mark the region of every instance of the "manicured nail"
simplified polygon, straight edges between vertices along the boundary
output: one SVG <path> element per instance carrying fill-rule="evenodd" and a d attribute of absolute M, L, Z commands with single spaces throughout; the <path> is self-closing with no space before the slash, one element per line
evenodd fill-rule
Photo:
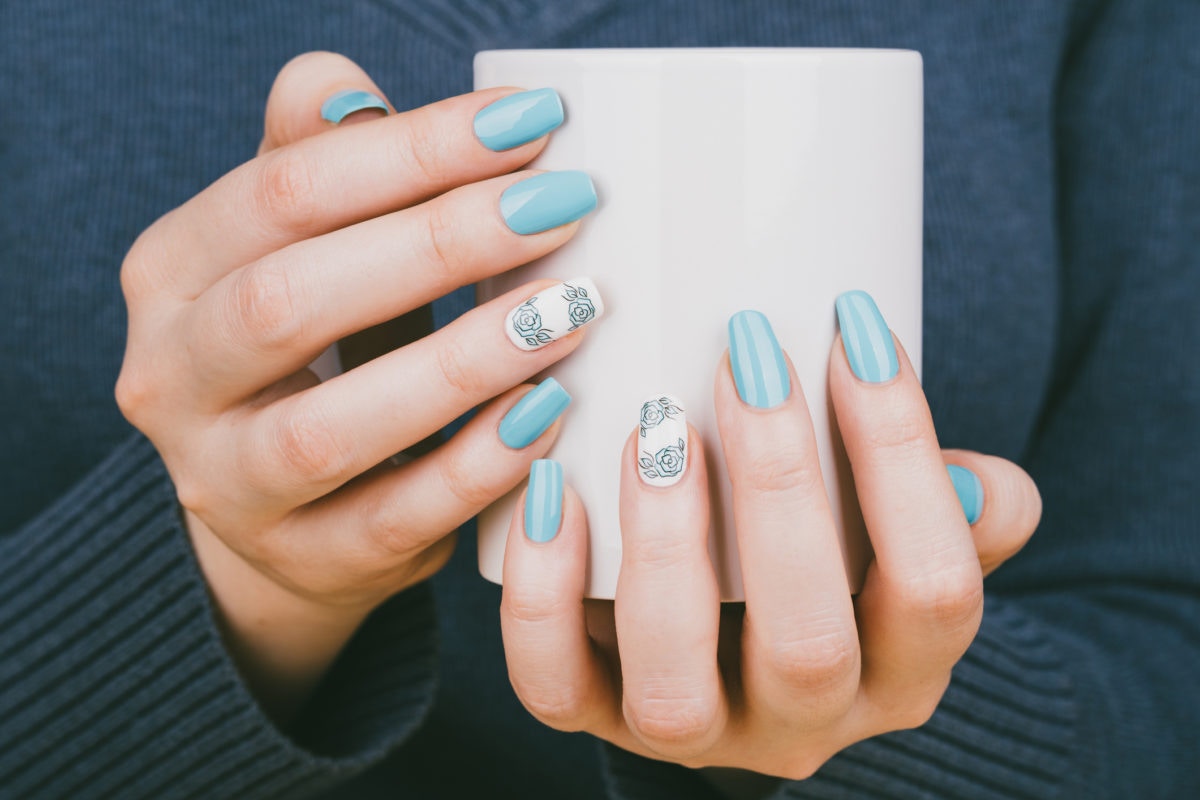
<path fill-rule="evenodd" d="M 505 331 L 511 341 L 522 350 L 535 350 L 570 333 L 600 317 L 604 312 L 604 305 L 599 292 L 594 283 L 588 278 L 576 278 L 550 287 L 531 297 L 508 313 L 505 322 Z"/>
<path fill-rule="evenodd" d="M 355 112 L 366 109 L 378 109 L 383 111 L 385 116 L 389 113 L 388 105 L 380 98 L 372 93 L 360 90 L 351 89 L 338 92 L 326 99 L 322 105 L 320 113 L 323 119 L 335 124 L 339 123 L 346 117 Z"/>
<path fill-rule="evenodd" d="M 854 373 L 860 380 L 871 383 L 880 383 L 891 379 L 897 374 L 899 365 L 891 333 L 872 297 L 865 292 L 856 290 L 841 294 L 836 301 L 837 316 L 847 358 Z"/>
<path fill-rule="evenodd" d="M 983 486 L 977 475 L 969 469 L 956 465 L 947 465 L 947 469 L 967 519 L 968 525 L 973 525 L 980 517 L 983 507 Z"/>
<path fill-rule="evenodd" d="M 790 379 L 782 351 L 766 316 L 757 311 L 745 310 L 734 314 L 730 319 L 728 325 L 731 365 L 737 391 L 742 401 L 751 406 L 764 409 L 776 407 L 790 396 Z"/>
<path fill-rule="evenodd" d="M 499 427 L 499 436 L 506 446 L 513 449 L 521 449 L 532 443 L 546 431 L 563 412 L 571 402 L 571 397 L 554 378 L 549 377 L 522 398 L 503 418 Z"/>
<path fill-rule="evenodd" d="M 687 467 L 687 447 L 688 433 L 685 410 L 679 400 L 670 395 L 660 394 L 647 399 L 641 406 L 638 442 L 638 473 L 644 483 L 652 486 L 665 487 L 673 485 L 681 479 Z"/>
<path fill-rule="evenodd" d="M 515 233 L 524 235 L 541 232 L 575 221 L 594 209 L 597 204 L 597 196 L 591 179 L 586 173 L 579 171 L 559 171 L 543 173 L 521 181 L 511 186 L 502 193 L 500 201 L 500 211 L 508 227 Z"/>
<path fill-rule="evenodd" d="M 560 463 L 547 459 L 539 459 L 532 462 L 525 504 L 524 528 L 527 538 L 534 542 L 543 543 L 554 539 L 558 532 L 561 524 L 563 492 L 563 471 Z"/>
<path fill-rule="evenodd" d="M 562 103 L 557 92 L 549 87 L 509 95 L 488 105 L 478 112 L 474 119 L 474 132 L 484 146 L 493 151 L 500 151 L 513 148 L 541 137 L 560 126 L 565 118 Z"/>

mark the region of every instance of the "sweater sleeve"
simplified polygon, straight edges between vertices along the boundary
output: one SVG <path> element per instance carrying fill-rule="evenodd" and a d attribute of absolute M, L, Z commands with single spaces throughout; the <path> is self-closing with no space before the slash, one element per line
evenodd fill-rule
<path fill-rule="evenodd" d="M 959 664 L 937 713 L 922 728 L 875 737 L 842 751 L 807 781 L 782 783 L 771 798 L 1171 798 L 1200 796 L 1200 781 L 1191 734 L 1200 715 L 1200 689 L 1194 677 L 1200 651 L 1200 380 L 1195 355 L 1200 339 L 1200 142 L 1200 6 L 1194 2 L 1099 2 L 1085 9 L 1062 72 L 1057 109 L 1057 159 L 1061 247 L 1060 320 L 1054 383 L 1024 464 L 1040 485 L 1046 507 L 1041 528 L 1024 551 L 987 581 L 984 619 L 977 638 Z M 718 797 L 696 774 L 605 746 L 610 794 L 624 798 Z"/>
<path fill-rule="evenodd" d="M 0 541 L 0 797 L 119 797 L 123 798 L 296 796 L 320 789 L 382 758 L 418 727 L 433 700 L 435 650 L 433 596 L 425 583 L 393 598 L 368 619 L 332 667 L 289 734 L 277 729 L 257 706 L 223 647 L 206 587 L 180 518 L 173 486 L 152 445 L 134 435 L 46 511 Z"/>

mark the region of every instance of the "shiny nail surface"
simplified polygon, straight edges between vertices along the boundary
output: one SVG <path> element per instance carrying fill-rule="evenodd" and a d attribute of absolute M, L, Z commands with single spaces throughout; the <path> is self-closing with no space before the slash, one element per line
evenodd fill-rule
<path fill-rule="evenodd" d="M 476 114 L 473 125 L 475 134 L 483 145 L 494 152 L 513 148 L 541 137 L 560 126 L 565 118 L 562 103 L 557 92 L 549 87 L 512 94 L 491 103 Z"/>
<path fill-rule="evenodd" d="M 639 478 L 649 486 L 666 487 L 677 484 L 685 473 L 688 460 L 688 431 L 685 411 L 681 402 L 670 394 L 659 394 L 646 399 L 641 406 L 640 412 L 637 457 Z"/>
<path fill-rule="evenodd" d="M 581 277 L 548 287 L 511 310 L 505 320 L 505 332 L 512 343 L 522 350 L 536 350 L 594 321 L 603 315 L 605 307 L 598 288 L 590 279 Z"/>
<path fill-rule="evenodd" d="M 506 224 L 513 232 L 524 235 L 545 231 L 579 219 L 594 209 L 597 204 L 597 197 L 593 183 L 587 173 L 579 171 L 560 171 L 539 174 L 512 185 L 501 194 L 500 210 Z"/>
<path fill-rule="evenodd" d="M 366 109 L 377 109 L 383 111 L 384 116 L 390 113 L 387 104 L 380 98 L 372 93 L 361 90 L 350 89 L 338 92 L 326 99 L 321 107 L 321 114 L 322 118 L 335 124 L 339 123 L 346 117 L 355 112 Z"/>
<path fill-rule="evenodd" d="M 730 362 L 737 391 L 743 402 L 755 408 L 768 409 L 783 403 L 790 395 L 790 380 L 785 359 L 771 326 L 765 315 L 757 311 L 745 310 L 737 313 L 730 318 L 728 325 L 730 348 Z"/>
<path fill-rule="evenodd" d="M 561 525 L 563 492 L 563 471 L 560 463 L 547 459 L 539 459 L 532 462 L 525 503 L 524 524 L 524 533 L 531 541 L 541 543 L 550 541 L 555 538 Z"/>
<path fill-rule="evenodd" d="M 554 378 L 547 378 L 540 384 L 522 398 L 502 419 L 499 428 L 499 437 L 506 446 L 513 449 L 520 449 L 529 445 L 544 433 L 565 410 L 571 401 L 571 397 Z"/>
<path fill-rule="evenodd" d="M 957 465 L 947 465 L 947 469 L 967 519 L 968 525 L 973 525 L 982 514 L 984 495 L 981 481 L 973 471 Z"/>
<path fill-rule="evenodd" d="M 870 383 L 880 383 L 892 379 L 898 372 L 898 360 L 891 333 L 872 297 L 866 292 L 857 290 L 844 293 L 837 298 L 836 305 L 838 321 L 847 358 L 854 373 L 860 380 Z"/>

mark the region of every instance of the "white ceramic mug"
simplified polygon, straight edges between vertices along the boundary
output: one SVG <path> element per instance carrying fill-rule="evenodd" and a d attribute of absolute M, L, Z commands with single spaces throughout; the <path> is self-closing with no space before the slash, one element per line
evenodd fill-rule
<path fill-rule="evenodd" d="M 550 256 L 479 284 L 481 303 L 535 278 L 591 277 L 603 295 L 607 313 L 574 354 L 548 370 L 574 397 L 552 453 L 586 506 L 590 539 L 588 597 L 613 598 L 621 561 L 618 483 L 622 448 L 647 397 L 668 393 L 679 399 L 705 443 L 713 504 L 710 550 L 724 601 L 744 599 L 727 478 L 712 404 L 714 374 L 728 345 L 726 320 L 742 308 L 765 312 L 797 372 L 812 413 L 821 461 L 852 587 L 860 585 L 869 549 L 848 469 L 827 401 L 827 364 L 836 329 L 834 300 L 843 291 L 862 288 L 872 295 L 919 371 L 921 362 L 923 103 L 922 60 L 917 52 L 849 49 L 610 49 L 481 52 L 475 58 L 475 85 L 557 89 L 567 115 L 533 168 L 586 170 L 596 185 L 600 204 L 573 240 Z M 485 578 L 500 582 L 506 537 L 519 489 L 492 505 L 479 518 L 479 565 Z"/>

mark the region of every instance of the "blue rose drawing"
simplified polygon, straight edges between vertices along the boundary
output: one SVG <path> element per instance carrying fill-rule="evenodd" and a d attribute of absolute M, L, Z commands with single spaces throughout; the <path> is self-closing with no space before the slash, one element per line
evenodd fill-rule
<path fill-rule="evenodd" d="M 550 330 L 543 327 L 542 317 L 533 304 L 536 300 L 536 296 L 518 307 L 513 314 L 512 325 L 517 334 L 528 344 L 533 347 L 551 342 Z"/>
<path fill-rule="evenodd" d="M 675 418 L 683 413 L 681 408 L 672 402 L 671 398 L 666 396 L 644 402 L 642 407 L 639 427 L 641 436 L 645 438 L 648 429 L 656 427 L 667 418 Z"/>
<path fill-rule="evenodd" d="M 592 320 L 595 316 L 595 308 L 585 289 L 568 284 L 564 284 L 563 298 L 569 302 L 568 315 L 571 325 L 567 330 L 572 331 Z"/>
<path fill-rule="evenodd" d="M 652 479 L 675 477 L 682 472 L 685 462 L 685 442 L 681 437 L 676 444 L 663 447 L 651 457 L 649 453 L 644 451 L 639 459 L 639 464 L 645 477 Z"/>

